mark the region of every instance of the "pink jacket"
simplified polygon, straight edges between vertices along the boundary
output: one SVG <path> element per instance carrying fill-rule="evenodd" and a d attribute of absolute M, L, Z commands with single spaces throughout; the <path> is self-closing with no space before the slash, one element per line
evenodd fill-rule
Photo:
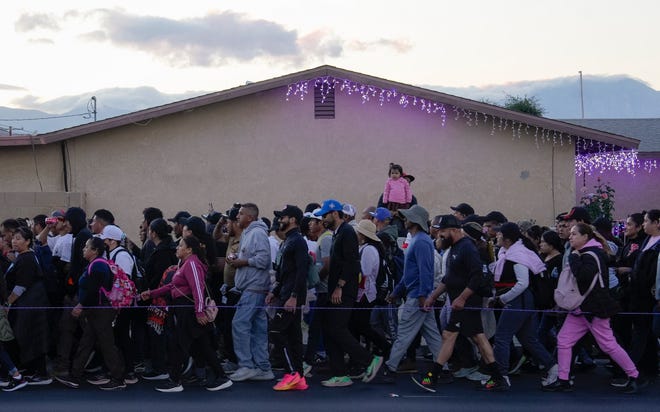
<path fill-rule="evenodd" d="M 183 264 L 172 277 L 172 282 L 150 292 L 150 297 L 153 298 L 163 296 L 169 293 L 173 299 L 184 296 L 193 297 L 196 316 L 204 313 L 205 287 L 205 278 L 207 270 L 206 266 L 193 254 L 186 259 Z"/>
<path fill-rule="evenodd" d="M 391 202 L 403 204 L 412 202 L 412 193 L 407 179 L 400 177 L 399 179 L 395 180 L 389 177 L 386 183 L 383 194 L 383 203 L 387 203 Z"/>

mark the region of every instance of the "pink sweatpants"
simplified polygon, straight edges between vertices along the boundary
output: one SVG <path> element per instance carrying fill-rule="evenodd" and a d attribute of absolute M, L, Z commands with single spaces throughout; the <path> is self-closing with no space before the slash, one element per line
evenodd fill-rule
<path fill-rule="evenodd" d="M 600 348 L 614 360 L 625 372 L 630 377 L 637 378 L 639 373 L 630 357 L 625 351 L 617 342 L 612 331 L 609 318 L 604 319 L 595 317 L 590 323 L 584 316 L 577 316 L 569 313 L 557 337 L 558 361 L 558 378 L 564 380 L 568 381 L 572 357 L 572 348 L 582 336 L 589 332 L 593 335 Z"/>

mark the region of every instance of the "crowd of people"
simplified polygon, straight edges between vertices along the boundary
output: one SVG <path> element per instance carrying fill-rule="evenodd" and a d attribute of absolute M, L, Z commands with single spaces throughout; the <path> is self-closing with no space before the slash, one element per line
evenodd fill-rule
<path fill-rule="evenodd" d="M 56 381 L 73 389 L 87 382 L 104 390 L 122 389 L 143 379 L 154 381 L 159 392 L 179 392 L 189 385 L 217 391 L 243 381 L 273 381 L 274 391 L 308 390 L 307 377 L 314 373 L 327 377 L 320 382 L 325 387 L 348 387 L 356 382 L 394 383 L 403 373 L 419 371 L 418 355 L 425 347 L 432 366 L 411 377 L 423 390 L 436 392 L 438 385 L 460 379 L 474 380 L 483 391 L 510 390 L 510 375 L 525 370 L 540 377 L 540 390 L 573 391 L 576 371 L 595 368 L 594 357 L 610 358 L 611 385 L 632 394 L 657 377 L 660 313 L 660 263 L 660 210 L 654 209 L 628 216 L 623 240 L 612 236 L 611 222 L 604 218 L 593 220 L 582 206 L 558 215 L 552 228 L 510 221 L 498 210 L 479 216 L 468 203 L 458 204 L 451 213 L 431 217 L 409 190 L 413 177 L 392 164 L 383 199 L 359 213 L 353 205 L 330 199 L 301 208 L 290 204 L 265 219 L 255 203 L 237 203 L 224 213 L 213 211 L 198 217 L 182 210 L 169 219 L 156 207 L 144 208 L 139 240 L 129 239 L 108 210 L 100 209 L 89 215 L 77 206 L 28 219 L 7 219 L 2 222 L 0 341 L 0 385 L 5 392 Z M 584 297 L 577 310 L 557 311 L 553 296 L 562 272 L 571 270 Z M 108 293 L 117 279 L 117 266 L 136 286 L 132 305 L 117 307 Z"/>

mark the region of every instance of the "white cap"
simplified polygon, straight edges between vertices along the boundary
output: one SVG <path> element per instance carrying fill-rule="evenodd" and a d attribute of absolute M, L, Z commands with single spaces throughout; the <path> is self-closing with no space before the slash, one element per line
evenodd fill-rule
<path fill-rule="evenodd" d="M 302 216 L 312 219 L 321 220 L 323 219 L 322 216 L 318 216 L 314 214 L 322 210 L 320 209 L 322 208 L 316 208 L 311 212 L 307 212 Z"/>
<path fill-rule="evenodd" d="M 347 204 L 344 204 L 342 209 L 344 214 L 350 216 L 355 216 L 356 212 L 354 206 L 350 204 L 346 203 Z"/>
<path fill-rule="evenodd" d="M 123 237 L 123 231 L 118 227 L 114 225 L 108 225 L 106 226 L 105 226 L 101 234 L 100 238 L 106 240 L 104 239 L 109 239 L 119 241 L 121 241 Z"/>

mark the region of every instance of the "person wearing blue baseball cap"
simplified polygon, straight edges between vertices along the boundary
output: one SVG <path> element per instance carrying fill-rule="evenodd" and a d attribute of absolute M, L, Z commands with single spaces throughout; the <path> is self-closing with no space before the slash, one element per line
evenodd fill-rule
<path fill-rule="evenodd" d="M 322 381 L 322 385 L 328 387 L 339 387 L 350 386 L 353 382 L 347 373 L 343 354 L 348 353 L 352 362 L 357 366 L 365 370 L 362 382 L 369 382 L 375 377 L 383 362 L 383 358 L 379 356 L 374 356 L 358 342 L 350 332 L 348 327 L 352 309 L 357 299 L 359 273 L 361 269 L 357 235 L 355 231 L 344 219 L 344 214 L 341 202 L 333 199 L 328 199 L 323 202 L 321 209 L 313 214 L 323 217 L 323 225 L 333 232 L 333 241 L 330 253 L 330 259 L 328 279 L 328 292 L 329 296 L 323 329 L 331 373 L 331 379 Z"/>

